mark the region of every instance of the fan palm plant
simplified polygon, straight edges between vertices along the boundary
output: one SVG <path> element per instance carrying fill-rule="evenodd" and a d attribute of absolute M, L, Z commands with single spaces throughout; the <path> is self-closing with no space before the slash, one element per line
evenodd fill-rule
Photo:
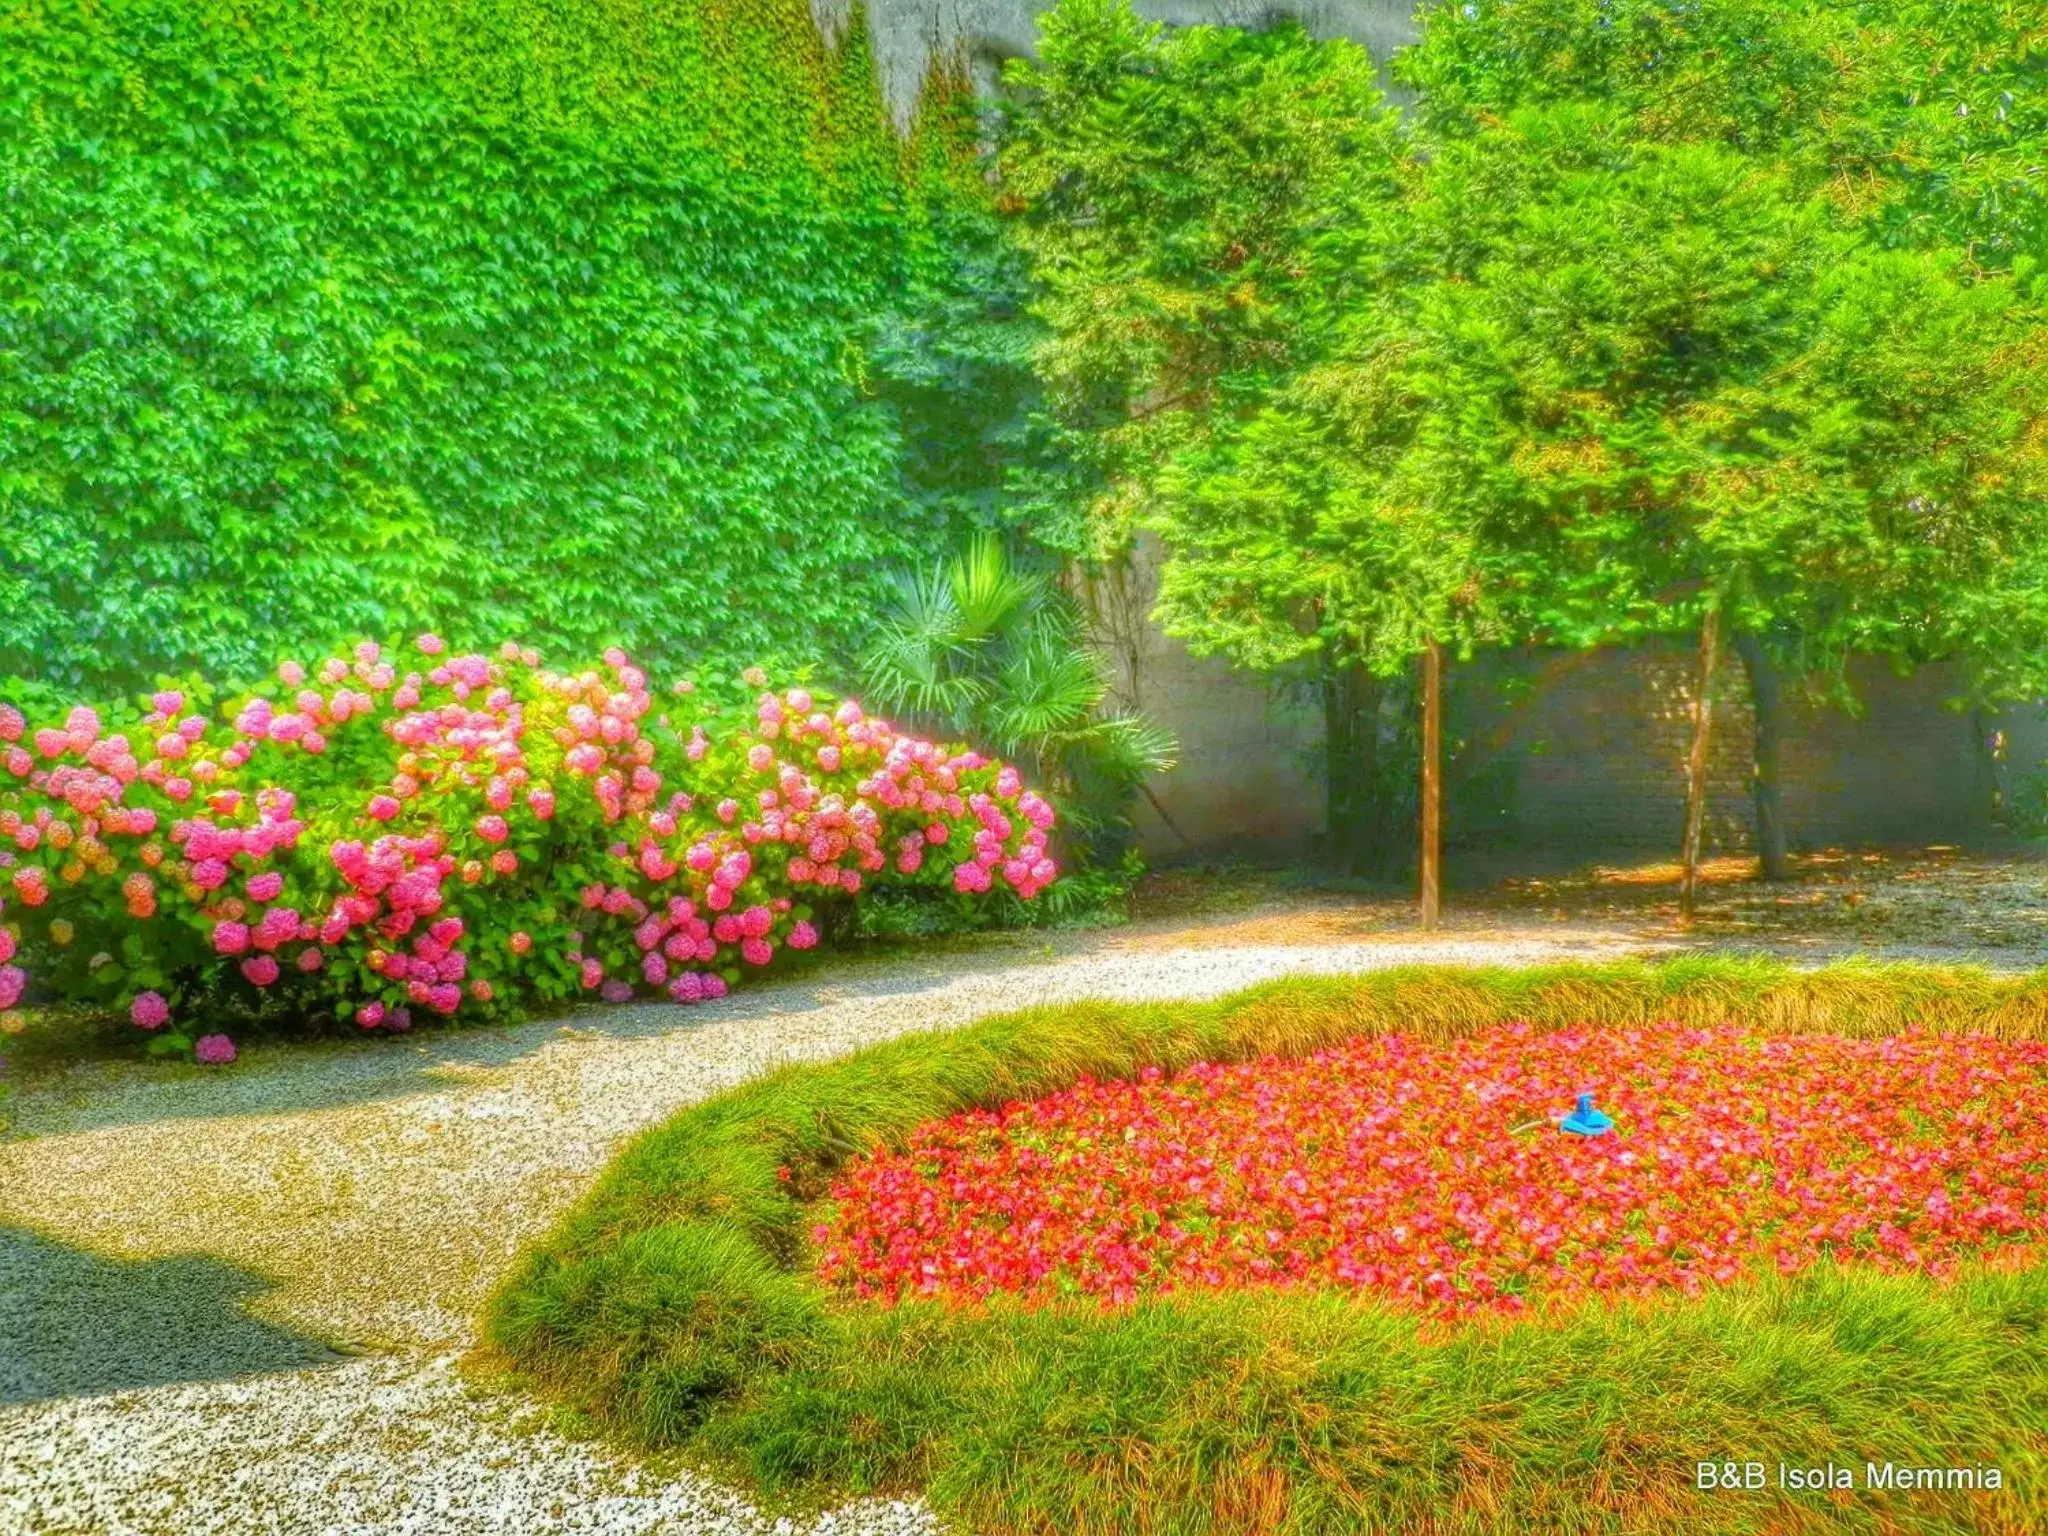
<path fill-rule="evenodd" d="M 1085 864 L 1106 864 L 1122 854 L 1130 841 L 1129 808 L 1147 777 L 1173 767 L 1178 747 L 1171 734 L 1144 716 L 1109 708 L 1110 680 L 1107 662 L 1089 643 L 1082 617 L 1070 596 L 1045 575 L 1021 569 L 996 535 L 984 532 L 926 572 L 905 572 L 859 667 L 871 704 L 933 731 L 966 737 L 977 745 L 1032 768 L 1060 813 L 1069 856 Z"/>

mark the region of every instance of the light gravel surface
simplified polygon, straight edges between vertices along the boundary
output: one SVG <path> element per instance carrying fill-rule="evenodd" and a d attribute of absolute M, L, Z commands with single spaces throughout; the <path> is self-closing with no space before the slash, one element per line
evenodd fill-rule
<path fill-rule="evenodd" d="M 1288 973 L 1344 973 L 1419 961 L 1501 964 L 1609 956 L 1645 947 L 1616 929 L 1370 937 L 1347 943 L 1242 943 L 1226 922 L 866 963 L 753 989 L 703 1008 L 625 1007 L 554 1023 L 315 1048 L 254 1049 L 231 1070 L 210 1073 L 126 1064 L 80 1067 L 22 1093 L 0 1155 L 0 1532 L 100 1533 L 591 1532 L 706 1536 L 800 1530 L 823 1536 L 902 1536 L 936 1529 L 917 1504 L 856 1505 L 809 1522 L 767 1521 L 731 1491 L 556 1433 L 532 1403 L 476 1389 L 453 1370 L 484 1300 L 518 1249 L 548 1230 L 626 1139 L 687 1105 L 783 1063 L 830 1058 L 905 1032 L 953 1027 L 993 1012 L 1067 1000 L 1206 998 Z"/>

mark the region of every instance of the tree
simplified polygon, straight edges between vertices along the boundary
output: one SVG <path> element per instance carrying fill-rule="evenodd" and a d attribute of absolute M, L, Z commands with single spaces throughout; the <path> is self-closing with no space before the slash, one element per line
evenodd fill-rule
<path fill-rule="evenodd" d="M 1416 118 L 1426 139 L 1466 143 L 1517 111 L 1589 104 L 1620 115 L 1635 141 L 1716 145 L 1771 169 L 1789 191 L 1823 200 L 1838 227 L 1860 234 L 1867 250 L 1929 251 L 1944 268 L 1943 295 L 1981 279 L 2011 279 L 1989 307 L 2006 316 L 2024 299 L 2048 299 L 2038 260 L 2048 243 L 2048 202 L 2040 170 L 2048 154 L 2048 102 L 2035 86 L 2048 51 L 2048 15 L 2012 0 L 1710 0 L 1683 6 L 1650 0 L 1481 0 L 1430 11 L 1423 43 L 1395 60 L 1396 75 L 1417 95 Z M 1785 610 L 1760 627 L 1738 628 L 1732 636 L 1749 681 L 1757 725 L 1753 787 L 1763 874 L 1774 879 L 1786 873 L 1786 829 L 1778 798 L 1782 677 L 1847 699 L 1841 665 L 1852 628 L 1805 633 Z M 1833 355 L 1837 419 L 1860 423 L 1862 450 L 1810 440 L 1801 451 L 1862 486 L 1858 451 L 1891 456 L 1900 467 L 1954 439 L 1912 438 L 1906 421 L 1982 408 L 1962 439 L 1978 444 L 2013 398 L 1996 378 L 1989 393 L 1948 387 L 1999 353 L 1997 348 L 1967 348 L 1917 384 L 1939 412 L 1873 396 L 1867 387 L 1881 372 L 1873 359 Z M 1929 659 L 1928 635 L 1944 628 L 1949 655 L 1973 653 L 1979 681 L 2016 670 L 1986 654 L 2011 632 L 2006 624 L 1960 629 L 1935 613 L 1915 635 L 1880 624 L 1876 648 L 1903 661 Z M 1841 305 L 1858 283 L 1892 295 L 1904 274 L 1864 264 L 1834 284 Z M 1941 612 L 1981 611 L 1979 571 L 1948 581 Z M 1896 340 L 1889 324 L 1866 312 L 1882 348 Z"/>
<path fill-rule="evenodd" d="M 1311 658 L 1324 669 L 1333 741 L 1377 700 L 1353 681 L 1393 672 L 1468 632 L 1472 577 L 1459 538 L 1422 503 L 1403 499 L 1390 453 L 1408 406 L 1394 337 L 1382 360 L 1323 368 L 1349 314 L 1389 281 L 1399 253 L 1383 223 L 1398 205 L 1406 148 L 1367 55 L 1350 43 L 1316 41 L 1290 22 L 1257 33 L 1199 26 L 1175 31 L 1138 19 L 1123 0 L 1068 0 L 1044 18 L 1040 62 L 1014 65 L 1002 163 L 1005 190 L 1042 291 L 1036 310 L 1052 332 L 1038 359 L 1056 411 L 1092 456 L 1101 481 L 1092 524 L 1110 548 L 1141 527 L 1158 531 L 1168 548 L 1157 614 L 1194 649 L 1265 669 Z M 1365 454 L 1355 485 L 1322 452 L 1303 458 L 1298 481 L 1288 468 L 1310 438 L 1327 447 L 1346 441 Z M 1369 402 L 1371 420 L 1332 421 L 1323 403 Z M 1333 813 L 1345 794 L 1332 774 Z"/>
<path fill-rule="evenodd" d="M 1111 518 L 1159 530 L 1168 548 L 1158 614 L 1194 646 L 1265 668 L 1312 656 L 1333 672 L 1394 673 L 1417 657 L 1520 637 L 1579 647 L 1678 633 L 1694 637 L 1699 663 L 1683 843 L 1687 911 L 1697 882 L 1714 677 L 1731 643 L 1768 717 L 1779 673 L 1838 683 L 1848 654 L 1966 659 L 1981 689 L 2033 687 L 2044 666 L 2041 291 L 2024 254 L 1999 271 L 1942 239 L 1976 228 L 1970 251 L 2005 249 L 2032 227 L 2026 211 L 1964 204 L 1961 174 L 1932 178 L 1893 165 L 1902 143 L 1945 144 L 1904 87 L 1939 54 L 1900 4 L 1524 0 L 1431 10 L 1426 41 L 1396 68 L 1423 96 L 1404 125 L 1349 76 L 1350 55 L 1296 33 L 1163 32 L 1096 0 L 1056 11 L 1006 165 L 1012 168 L 1054 339 L 1040 355 L 1056 396 L 1094 410 Z M 1769 873 L 1783 861 L 1769 720 L 1758 735 L 1757 801 Z"/>
<path fill-rule="evenodd" d="M 1424 438 L 1440 469 L 1435 499 L 1441 507 L 1477 492 L 1464 520 L 1497 556 L 1493 590 L 1511 627 L 1575 646 L 1690 631 L 1699 657 L 1683 844 L 1682 908 L 1689 914 L 1697 876 L 1713 678 L 1726 640 L 1751 654 L 1791 646 L 1802 670 L 1816 671 L 1858 651 L 1910 664 L 1960 654 L 2007 686 L 2048 675 L 2036 590 L 2048 556 L 2042 316 L 2012 279 L 1975 275 L 1958 253 L 1888 250 L 1803 184 L 1795 168 L 1714 143 L 1645 143 L 1615 111 L 1564 104 L 1523 110 L 1437 146 L 1424 204 L 1447 252 L 1463 244 L 1419 308 L 1433 397 Z M 1992 607 L 2007 613 L 2003 625 L 1976 627 Z"/>

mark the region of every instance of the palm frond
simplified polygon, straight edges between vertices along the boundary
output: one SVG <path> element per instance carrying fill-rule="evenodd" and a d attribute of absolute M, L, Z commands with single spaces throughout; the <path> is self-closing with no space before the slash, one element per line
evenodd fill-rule
<path fill-rule="evenodd" d="M 1075 637 L 1061 633 L 1057 626 L 1036 626 L 1006 658 L 990 700 L 989 721 L 998 733 L 1013 744 L 1029 744 L 1035 751 L 1063 737 L 1088 730 L 1094 712 L 1108 692 L 1103 660 Z"/>
<path fill-rule="evenodd" d="M 976 534 L 950 564 L 948 586 L 962 639 L 978 641 L 988 640 L 1034 609 L 1042 594 L 1042 582 L 1016 569 L 998 536 L 986 531 Z"/>
<path fill-rule="evenodd" d="M 924 637 L 935 650 L 959 644 L 963 637 L 962 615 L 945 566 L 942 561 L 926 572 L 905 571 L 895 578 L 896 600 L 882 617 L 885 626 Z"/>
<path fill-rule="evenodd" d="M 1105 777 L 1134 785 L 1153 775 L 1167 773 L 1179 764 L 1179 743 L 1171 731 L 1144 716 L 1129 714 L 1116 714 L 1098 718 L 1077 742 L 1092 759 L 1090 766 Z"/>
<path fill-rule="evenodd" d="M 952 669 L 922 636 L 912 633 L 884 631 L 864 652 L 859 667 L 867 703 L 882 712 L 926 719 L 953 731 L 964 730 L 986 692 L 986 684 L 971 674 Z"/>

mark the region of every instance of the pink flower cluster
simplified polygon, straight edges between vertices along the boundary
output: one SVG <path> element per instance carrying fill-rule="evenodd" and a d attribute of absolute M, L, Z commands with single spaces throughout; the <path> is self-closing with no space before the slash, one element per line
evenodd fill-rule
<path fill-rule="evenodd" d="M 904 1150 L 853 1163 L 834 1186 L 835 1211 L 817 1231 L 823 1275 L 863 1297 L 1091 1296 L 1122 1303 L 1148 1292 L 1270 1284 L 1359 1288 L 1438 1315 L 1521 1308 L 1537 1297 L 1695 1289 L 1759 1266 L 1791 1273 L 1825 1256 L 1934 1271 L 1995 1244 L 2041 1240 L 2048 1222 L 2048 1045 L 1972 1037 L 1751 1037 L 1730 1029 L 1560 1030 L 1507 1026 L 1444 1045 L 1403 1036 L 1362 1039 L 1308 1057 L 1193 1067 L 1169 1079 L 1151 1068 L 1136 1081 L 1088 1082 L 1040 1101 L 960 1115 L 917 1132 Z M 1582 1090 L 1615 1117 L 1617 1134 L 1581 1139 L 1556 1128 Z"/>
<path fill-rule="evenodd" d="M 644 672 L 614 649 L 600 668 L 557 673 L 526 647 L 457 656 L 431 634 L 416 643 L 424 664 L 410 670 L 370 643 L 310 667 L 285 661 L 273 686 L 202 717 L 178 690 L 154 693 L 135 727 L 111 733 L 90 709 L 33 732 L 17 711 L 0 706 L 0 934 L 11 960 L 18 942 L 53 992 L 125 1007 L 139 1028 L 162 1030 L 185 999 L 236 984 L 383 1029 L 408 1028 L 414 1007 L 437 1013 L 566 999 L 585 989 L 616 1000 L 645 987 L 684 1003 L 720 997 L 740 974 L 819 943 L 816 905 L 851 899 L 869 881 L 949 883 L 958 891 L 989 891 L 998 877 L 1027 899 L 1053 878 L 1050 808 L 1001 763 L 902 735 L 886 722 L 797 686 L 727 709 L 679 685 L 690 719 L 663 712 Z M 925 870 L 925 849 L 950 842 L 973 849 L 970 862 Z M 0 968 L 0 1008 L 11 1008 L 27 987 L 25 970 Z M 109 920 L 101 892 L 118 891 L 122 919 Z"/>

